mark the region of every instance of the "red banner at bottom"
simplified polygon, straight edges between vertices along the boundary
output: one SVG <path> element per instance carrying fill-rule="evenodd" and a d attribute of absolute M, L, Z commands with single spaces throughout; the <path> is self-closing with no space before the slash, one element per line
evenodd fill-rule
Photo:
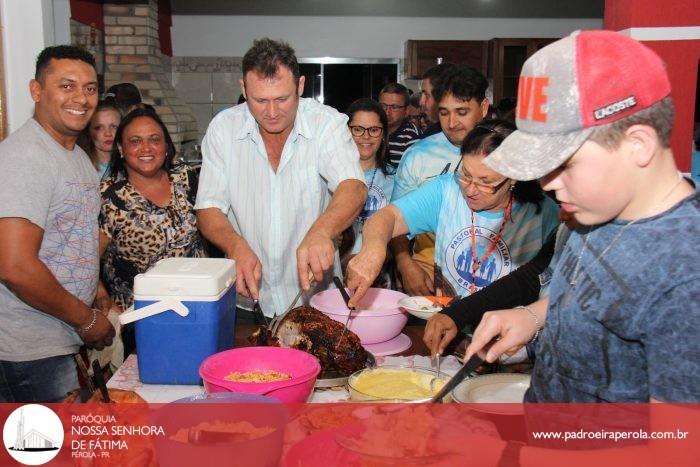
<path fill-rule="evenodd" d="M 386 404 L 356 403 L 312 404 L 252 403 L 215 403 L 205 400 L 200 403 L 142 404 L 0 404 L 4 449 L 0 450 L 0 465 L 157 466 L 231 465 L 252 466 L 287 466 L 482 465 L 598 465 L 665 465 L 696 466 L 700 464 L 700 404 Z"/>

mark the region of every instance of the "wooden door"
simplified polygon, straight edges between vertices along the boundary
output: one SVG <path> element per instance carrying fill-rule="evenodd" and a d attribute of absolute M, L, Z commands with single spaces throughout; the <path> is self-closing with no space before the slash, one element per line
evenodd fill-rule
<path fill-rule="evenodd" d="M 435 40 L 407 40 L 405 48 L 405 71 L 408 78 L 420 79 L 426 70 L 440 63 L 466 64 L 486 74 L 488 61 L 488 41 Z"/>

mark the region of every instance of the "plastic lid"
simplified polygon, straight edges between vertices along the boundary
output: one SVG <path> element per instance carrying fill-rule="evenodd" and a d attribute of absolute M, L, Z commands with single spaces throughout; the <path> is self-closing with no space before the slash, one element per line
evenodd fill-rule
<path fill-rule="evenodd" d="M 215 296 L 236 283 L 235 261 L 222 258 L 165 258 L 145 273 L 137 275 L 134 280 L 134 293 L 136 300 L 141 296 L 153 297 L 158 296 L 176 297 L 181 296 Z"/>

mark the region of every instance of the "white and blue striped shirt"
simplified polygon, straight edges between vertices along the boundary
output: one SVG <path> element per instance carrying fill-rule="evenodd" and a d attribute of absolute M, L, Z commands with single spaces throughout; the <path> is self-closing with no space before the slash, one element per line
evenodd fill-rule
<path fill-rule="evenodd" d="M 260 260 L 262 267 L 260 304 L 267 316 L 283 313 L 299 290 L 296 255 L 296 250 L 311 226 L 324 211 L 333 192 L 342 181 L 349 179 L 364 181 L 364 175 L 359 163 L 359 154 L 348 129 L 346 116 L 311 99 L 301 98 L 293 128 L 284 146 L 277 172 L 269 165 L 267 153 L 256 122 L 245 104 L 239 105 L 220 112 L 210 123 L 202 144 L 203 160 L 195 209 L 217 208 L 226 213 L 235 230 L 244 238 Z M 324 281 L 316 286 L 315 291 L 326 289 L 333 271 L 329 271 Z M 336 253 L 335 274 L 340 272 L 338 257 Z M 304 296 L 306 302 L 314 290 Z"/>

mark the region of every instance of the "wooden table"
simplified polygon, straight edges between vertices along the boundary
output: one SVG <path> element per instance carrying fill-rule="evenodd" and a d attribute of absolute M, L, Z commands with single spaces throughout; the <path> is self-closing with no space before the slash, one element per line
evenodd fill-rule
<path fill-rule="evenodd" d="M 427 356 L 431 354 L 423 342 L 422 339 L 424 329 L 424 325 L 420 325 L 410 324 L 405 327 L 402 332 L 410 338 L 412 343 L 411 347 L 398 355 L 418 355 Z M 250 346 L 247 340 L 248 337 L 258 326 L 250 324 L 242 324 L 236 326 L 234 344 L 235 347 L 243 347 Z"/>

